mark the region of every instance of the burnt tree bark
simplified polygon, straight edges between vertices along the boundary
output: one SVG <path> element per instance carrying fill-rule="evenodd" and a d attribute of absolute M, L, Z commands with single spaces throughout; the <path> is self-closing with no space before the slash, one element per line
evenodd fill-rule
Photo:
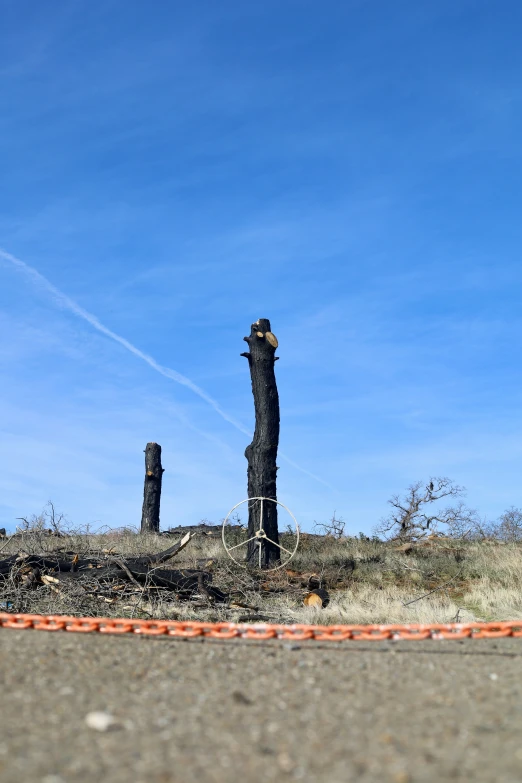
<path fill-rule="evenodd" d="M 145 470 L 144 495 L 141 524 L 141 532 L 159 532 L 160 506 L 163 469 L 161 463 L 161 445 L 152 442 L 147 444 L 145 451 Z"/>
<path fill-rule="evenodd" d="M 280 424 L 279 401 L 274 369 L 277 340 L 271 331 L 270 320 L 260 319 L 252 325 L 250 336 L 244 338 L 249 347 L 249 351 L 242 354 L 249 362 L 255 410 L 255 430 L 252 443 L 245 449 L 245 456 L 248 462 L 248 498 L 266 498 L 277 499 L 276 482 L 277 467 L 276 462 L 279 439 Z M 277 505 L 271 502 L 249 501 L 248 538 L 252 538 L 262 529 L 267 538 L 258 538 L 248 542 L 246 558 L 248 563 L 266 568 L 279 562 L 280 558 Z M 261 546 L 261 562 L 259 558 L 260 551 Z M 261 520 L 261 505 L 263 509 Z"/>

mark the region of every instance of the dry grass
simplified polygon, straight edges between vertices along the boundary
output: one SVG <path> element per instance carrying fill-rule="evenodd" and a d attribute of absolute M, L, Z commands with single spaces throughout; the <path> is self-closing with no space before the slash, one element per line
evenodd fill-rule
<path fill-rule="evenodd" d="M 85 583 L 79 579 L 58 596 L 47 584 L 28 591 L 10 579 L 0 586 L 0 610 L 30 612 L 165 618 L 246 621 L 250 615 L 259 615 L 275 622 L 319 623 L 323 624 L 435 622 L 518 619 L 522 617 L 522 545 L 468 542 L 441 539 L 406 554 L 383 542 L 346 538 L 339 540 L 326 537 L 305 536 L 290 568 L 271 573 L 246 571 L 230 561 L 223 550 L 217 528 L 215 537 L 197 536 L 170 567 L 201 568 L 205 563 L 212 572 L 214 584 L 231 595 L 230 604 L 213 606 L 204 596 L 185 602 L 165 590 L 145 591 L 129 590 L 119 602 L 107 603 L 87 593 Z M 153 535 L 143 536 L 127 531 L 109 531 L 103 535 L 71 534 L 56 538 L 37 531 L 0 543 L 0 558 L 13 553 L 77 552 L 81 557 L 106 550 L 124 558 L 162 550 L 175 541 Z M 303 599 L 311 580 L 328 588 L 331 601 L 326 609 L 303 607 Z"/>

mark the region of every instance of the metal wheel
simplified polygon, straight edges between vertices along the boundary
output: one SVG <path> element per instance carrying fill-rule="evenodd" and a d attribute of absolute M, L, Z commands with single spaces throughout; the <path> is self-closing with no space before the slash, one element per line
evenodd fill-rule
<path fill-rule="evenodd" d="M 300 535 L 299 526 L 295 517 L 291 511 L 283 504 L 279 501 L 269 498 L 258 497 L 254 498 L 249 498 L 241 501 L 230 510 L 223 522 L 222 529 L 222 537 L 223 545 L 229 557 L 238 565 L 244 568 L 248 567 L 246 563 L 238 561 L 232 553 L 239 554 L 240 549 L 252 541 L 256 541 L 259 551 L 259 567 L 261 567 L 262 559 L 262 550 L 265 541 L 270 543 L 278 547 L 281 553 L 282 562 L 278 566 L 265 570 L 270 571 L 274 571 L 284 567 L 288 564 L 295 554 L 298 548 Z M 293 521 L 293 526 L 295 529 L 295 545 L 287 548 L 281 544 L 277 544 L 268 537 L 263 527 L 263 520 L 264 504 L 267 502 L 275 503 L 283 508 L 290 516 Z M 226 536 L 228 520 L 235 510 L 244 503 L 260 503 L 260 525 L 254 536 L 248 537 L 243 541 L 236 543 L 232 546 L 227 541 Z M 252 508 L 249 504 L 248 509 Z"/>

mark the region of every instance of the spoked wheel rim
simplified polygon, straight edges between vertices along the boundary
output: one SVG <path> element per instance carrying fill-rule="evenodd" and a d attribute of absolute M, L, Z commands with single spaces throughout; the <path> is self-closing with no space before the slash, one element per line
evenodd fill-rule
<path fill-rule="evenodd" d="M 233 562 L 243 568 L 247 568 L 247 564 L 236 559 L 232 552 L 237 553 L 251 542 L 258 541 L 259 559 L 259 567 L 261 567 L 263 545 L 265 541 L 280 549 L 282 562 L 279 565 L 272 568 L 264 569 L 267 571 L 274 571 L 285 567 L 295 555 L 299 544 L 300 534 L 299 526 L 295 517 L 291 511 L 282 503 L 272 498 L 258 497 L 244 499 L 236 504 L 229 512 L 223 522 L 222 529 L 222 539 L 223 545 L 228 555 Z M 263 526 L 263 517 L 264 503 L 267 502 L 274 503 L 283 508 L 289 515 L 293 521 L 296 537 L 295 546 L 290 549 L 282 545 L 275 542 L 267 536 Z M 230 517 L 236 509 L 245 503 L 251 503 L 258 501 L 260 504 L 260 522 L 259 527 L 254 535 L 239 543 L 232 546 L 226 541 L 226 528 Z M 285 559 L 282 558 L 286 555 Z"/>

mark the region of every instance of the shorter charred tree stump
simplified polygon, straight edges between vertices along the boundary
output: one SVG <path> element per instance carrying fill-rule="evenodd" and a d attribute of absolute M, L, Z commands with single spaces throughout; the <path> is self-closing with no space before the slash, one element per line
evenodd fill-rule
<path fill-rule="evenodd" d="M 144 495 L 141 524 L 141 532 L 159 532 L 160 522 L 160 506 L 163 469 L 161 463 L 161 446 L 156 443 L 152 442 L 147 444 L 145 451 L 145 470 Z"/>
<path fill-rule="evenodd" d="M 271 331 L 270 320 L 260 319 L 252 325 L 250 336 L 244 338 L 249 347 L 249 351 L 242 354 L 249 362 L 255 410 L 255 430 L 252 443 L 246 448 L 245 453 L 248 463 L 247 475 L 248 479 L 248 498 L 264 498 L 277 499 L 276 484 L 277 467 L 276 462 L 279 439 L 280 416 L 279 411 L 279 401 L 274 368 L 276 358 L 275 353 L 278 343 Z M 249 542 L 247 546 L 246 561 L 252 565 L 259 565 L 259 547 L 261 547 L 261 567 L 268 568 L 280 562 L 277 504 L 272 502 L 251 501 L 249 505 L 248 534 Z M 262 526 L 267 539 L 254 538 Z M 263 510 L 263 519 L 260 518 L 262 504 Z"/>

